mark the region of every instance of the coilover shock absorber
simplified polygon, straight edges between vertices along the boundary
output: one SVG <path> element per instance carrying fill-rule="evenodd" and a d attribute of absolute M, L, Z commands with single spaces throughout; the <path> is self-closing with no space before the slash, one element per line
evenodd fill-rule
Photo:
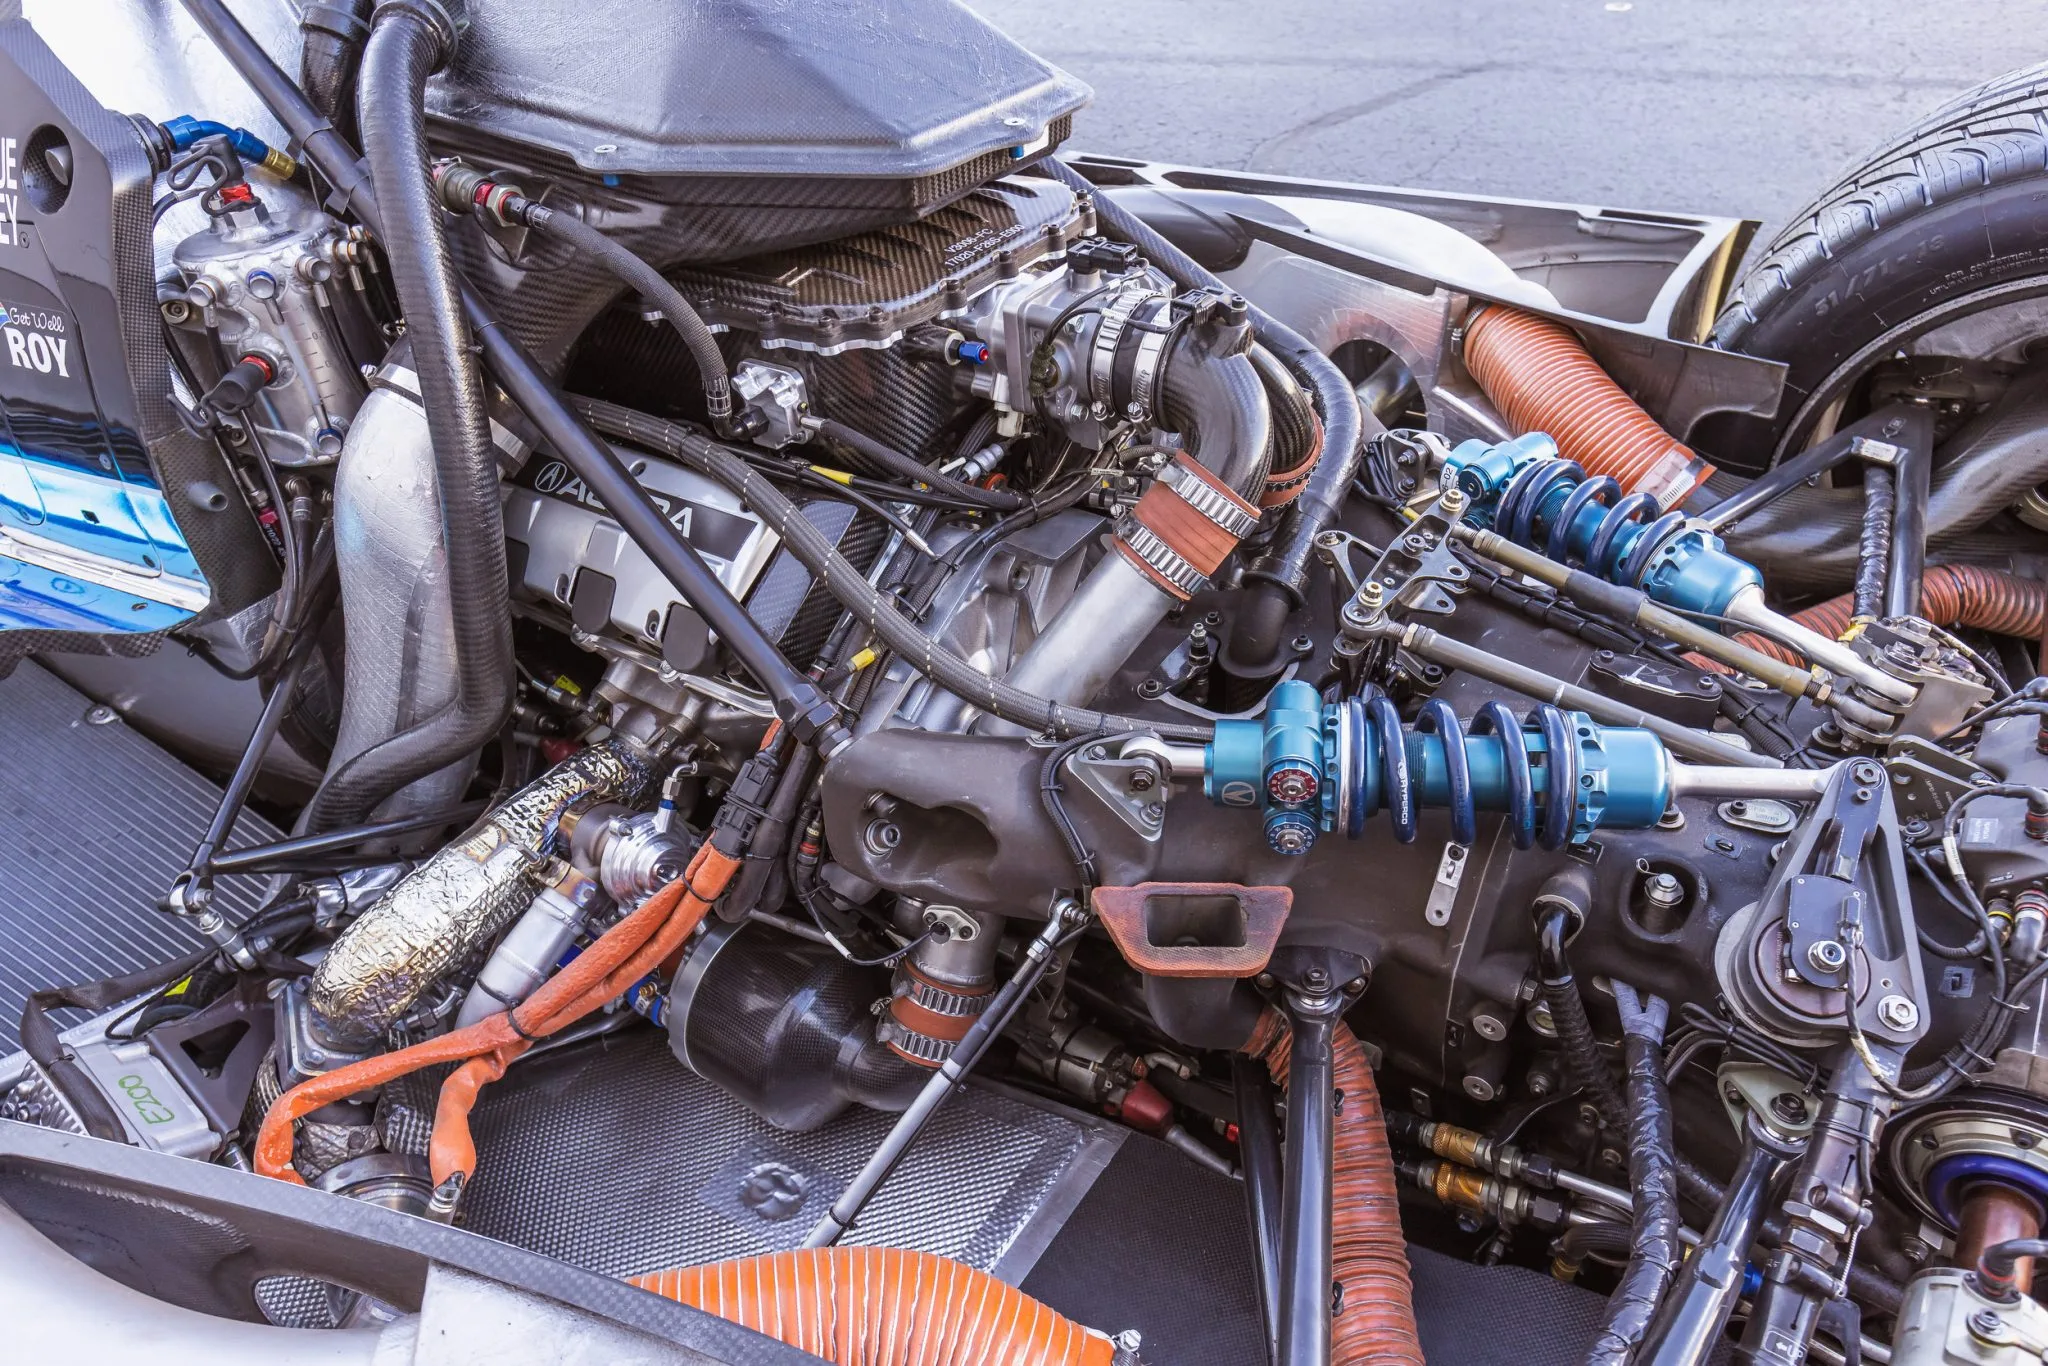
<path fill-rule="evenodd" d="M 1645 493 L 1627 494 L 1610 476 L 1588 477 L 1582 466 L 1561 458 L 1551 437 L 1534 431 L 1494 445 L 1471 439 L 1453 449 L 1442 472 L 1445 483 L 1455 482 L 1469 501 L 1464 520 L 1605 580 L 1641 591 L 1667 608 L 1716 620 L 1723 630 L 1754 629 L 1792 645 L 1814 663 L 1896 701 L 1911 701 L 1913 687 L 1875 667 L 1846 646 L 1765 606 L 1761 573 L 1751 564 L 1729 553 L 1718 536 L 1675 511 L 1661 513 L 1655 497 Z"/>
<path fill-rule="evenodd" d="M 1516 847 L 1557 849 L 1588 839 L 1595 828 L 1630 829 L 1654 826 L 1678 795 L 1811 797 L 1832 770 L 1791 770 L 1687 765 L 1676 761 L 1651 731 L 1600 725 L 1585 715 L 1542 704 L 1521 720 L 1501 701 L 1486 701 L 1468 725 L 1441 698 L 1427 701 L 1415 723 L 1404 725 L 1394 702 L 1377 688 L 1329 701 L 1303 680 L 1288 680 L 1275 687 L 1263 718 L 1217 721 L 1214 739 L 1200 753 L 1205 795 L 1219 805 L 1263 810 L 1268 845 L 1279 854 L 1306 854 L 1322 833 L 1337 831 L 1357 839 L 1374 813 L 1388 811 L 1397 840 L 1416 841 L 1421 807 L 1447 808 L 1454 842 L 1474 842 L 1479 811 L 1504 812 Z"/>

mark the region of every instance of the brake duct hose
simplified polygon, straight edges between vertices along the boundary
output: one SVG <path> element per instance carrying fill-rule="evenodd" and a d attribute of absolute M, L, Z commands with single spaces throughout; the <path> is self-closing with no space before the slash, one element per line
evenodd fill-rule
<path fill-rule="evenodd" d="M 1334 1084 L 1340 1099 L 1334 1119 L 1334 1167 L 1332 1185 L 1332 1274 L 1335 1282 L 1330 1359 L 1332 1366 L 1362 1366 L 1366 1363 L 1424 1363 L 1414 1315 L 1412 1286 L 1399 1210 L 1398 1184 L 1376 1082 L 1361 1044 L 1340 1020 L 1332 1029 Z M 1269 1008 L 1240 1051 L 1263 1060 L 1277 1085 L 1286 1087 L 1291 1036 L 1285 1017 Z"/>
<path fill-rule="evenodd" d="M 1713 473 L 1715 469 L 1662 429 L 1589 354 L 1580 339 L 1564 325 L 1506 306 L 1485 305 L 1467 320 L 1463 354 L 1467 369 L 1516 433 L 1539 431 L 1551 435 L 1564 458 L 1578 462 L 1589 475 L 1614 477 L 1629 492 L 1652 492 L 1666 509 L 1676 504 Z"/>
<path fill-rule="evenodd" d="M 1377 420 L 1364 413 L 1351 384 L 1324 353 L 1291 328 L 1254 305 L 1249 309 L 1256 336 L 1314 397 L 1322 422 L 1322 452 L 1297 494 L 1273 550 L 1245 575 L 1251 590 L 1232 623 L 1224 662 L 1248 678 L 1277 673 L 1282 665 L 1288 616 L 1302 599 L 1317 536 L 1334 523 L 1358 470 L 1365 442 L 1385 430 Z M 1206 288 L 1235 293 L 1217 277 L 1062 161 L 1049 157 L 1040 163 L 1056 180 L 1093 201 L 1098 222 L 1112 235 L 1131 243 L 1182 288 Z"/>
<path fill-rule="evenodd" d="M 454 50 L 454 27 L 431 21 L 427 5 L 385 5 L 377 14 L 362 64 L 360 110 L 366 153 L 380 208 L 379 225 L 410 339 L 432 445 L 445 542 L 458 679 L 455 698 L 419 723 L 364 749 L 325 775 L 302 820 L 305 834 L 361 822 L 382 799 L 480 748 L 497 734 L 512 704 L 514 681 L 506 552 L 499 475 L 479 370 L 463 317 L 458 284 L 427 170 L 424 106 L 425 83 Z"/>
<path fill-rule="evenodd" d="M 989 1274 L 934 1254 L 898 1248 L 834 1247 L 758 1256 L 701 1266 L 675 1268 L 633 1277 L 633 1285 L 752 1329 L 838 1366 L 1110 1366 L 1118 1354 L 1111 1340 L 1060 1315 Z"/>
<path fill-rule="evenodd" d="M 1063 737 L 1135 731 L 1153 731 L 1168 739 L 1198 741 L 1208 738 L 1209 727 L 1160 724 L 1058 703 L 1017 690 L 993 678 L 925 634 L 865 578 L 769 479 L 736 455 L 687 427 L 606 402 L 572 395 L 565 401 L 596 430 L 639 444 L 684 463 L 730 490 L 780 535 L 786 548 L 890 648 L 933 682 L 983 710 L 1035 731 L 1049 731 Z"/>
<path fill-rule="evenodd" d="M 1608 1306 L 1605 1326 L 1586 1357 L 1587 1366 L 1624 1366 L 1646 1333 L 1658 1305 L 1668 1289 L 1680 1260 L 1678 1182 L 1669 1098 L 1664 1077 L 1662 1044 L 1669 1011 L 1664 1001 L 1652 995 L 1639 996 L 1629 985 L 1616 980 L 1612 986 L 1622 1022 L 1628 1106 L 1629 1170 L 1633 1203 L 1631 1252 Z"/>

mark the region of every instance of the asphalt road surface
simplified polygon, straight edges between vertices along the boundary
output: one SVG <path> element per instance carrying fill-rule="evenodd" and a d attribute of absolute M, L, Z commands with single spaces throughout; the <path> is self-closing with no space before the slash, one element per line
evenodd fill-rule
<path fill-rule="evenodd" d="M 1643 209 L 1719 213 L 1764 219 L 1766 236 L 1878 141 L 1957 92 L 2021 65 L 2048 60 L 2048 4 L 2040 0 L 1631 0 L 975 0 L 967 2 L 1021 42 L 1094 86 L 1095 104 L 1079 116 L 1071 147 L 1188 164 Z"/>

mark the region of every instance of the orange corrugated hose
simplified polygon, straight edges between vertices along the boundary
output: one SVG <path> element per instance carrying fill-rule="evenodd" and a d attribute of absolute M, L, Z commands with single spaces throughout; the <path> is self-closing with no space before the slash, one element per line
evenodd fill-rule
<path fill-rule="evenodd" d="M 1334 1278 L 1342 1288 L 1341 1306 L 1332 1323 L 1332 1366 L 1362 1366 L 1366 1363 L 1424 1364 L 1413 1312 L 1412 1287 L 1399 1213 L 1396 1175 L 1375 1080 L 1360 1043 L 1341 1021 L 1333 1029 L 1334 1085 L 1343 1097 L 1335 1118 L 1332 1261 Z M 1242 1051 L 1262 1058 L 1277 1083 L 1285 1086 L 1291 1037 L 1283 1016 L 1268 1010 Z"/>
<path fill-rule="evenodd" d="M 681 878 L 664 888 L 611 929 L 513 1011 L 501 1013 L 445 1035 L 322 1074 L 285 1092 L 267 1112 L 254 1146 L 255 1169 L 269 1177 L 304 1184 L 291 1165 L 295 1121 L 314 1110 L 435 1064 L 492 1056 L 463 1082 L 471 1103 L 492 1065 L 509 1061 L 536 1039 L 560 1030 L 619 995 L 662 962 L 686 941 L 742 862 L 719 852 L 706 840 Z M 437 1171 L 445 1162 L 466 1172 L 475 1164 L 466 1125 L 467 1107 L 458 1100 L 452 1110 L 445 1096 L 436 1121 L 434 1148 Z"/>
<path fill-rule="evenodd" d="M 1653 493 L 1666 509 L 1676 504 L 1713 473 L 1713 468 L 1661 428 L 1588 353 L 1576 335 L 1561 324 L 1506 306 L 1488 305 L 1468 323 L 1464 346 L 1465 366 L 1517 434 L 1540 430 L 1554 438 L 1561 453 L 1593 474 L 1614 477 L 1628 490 Z"/>
<path fill-rule="evenodd" d="M 632 1278 L 635 1285 L 760 1332 L 840 1366 L 1110 1366 L 1115 1350 L 1109 1339 L 1070 1320 L 984 1272 L 933 1254 L 892 1248 L 838 1247 L 767 1255 L 702 1266 L 671 1269 Z"/>
<path fill-rule="evenodd" d="M 1987 568 L 1965 565 L 1933 565 L 1923 575 L 1920 616 L 1938 625 L 1967 627 L 2039 642 L 2048 634 L 2048 584 Z M 1793 619 L 1831 639 L 1838 639 L 1850 628 L 1854 595 L 1845 594 L 1796 612 Z M 1750 647 L 1791 663 L 1803 663 L 1803 657 L 1790 647 L 1750 632 L 1736 638 Z"/>

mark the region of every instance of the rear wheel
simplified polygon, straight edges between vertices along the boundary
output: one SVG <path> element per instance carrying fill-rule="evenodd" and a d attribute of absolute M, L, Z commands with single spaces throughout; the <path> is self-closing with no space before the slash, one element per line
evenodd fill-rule
<path fill-rule="evenodd" d="M 1939 438 L 1988 406 L 2048 336 L 2048 62 L 2016 71 L 1958 96 L 1879 149 L 1792 219 L 1735 288 L 1711 335 L 1714 345 L 1787 362 L 1786 394 L 1772 420 L 1723 415 L 1695 432 L 1695 443 L 1732 470 L 1758 471 L 1885 402 L 1916 394 L 1937 404 Z"/>

